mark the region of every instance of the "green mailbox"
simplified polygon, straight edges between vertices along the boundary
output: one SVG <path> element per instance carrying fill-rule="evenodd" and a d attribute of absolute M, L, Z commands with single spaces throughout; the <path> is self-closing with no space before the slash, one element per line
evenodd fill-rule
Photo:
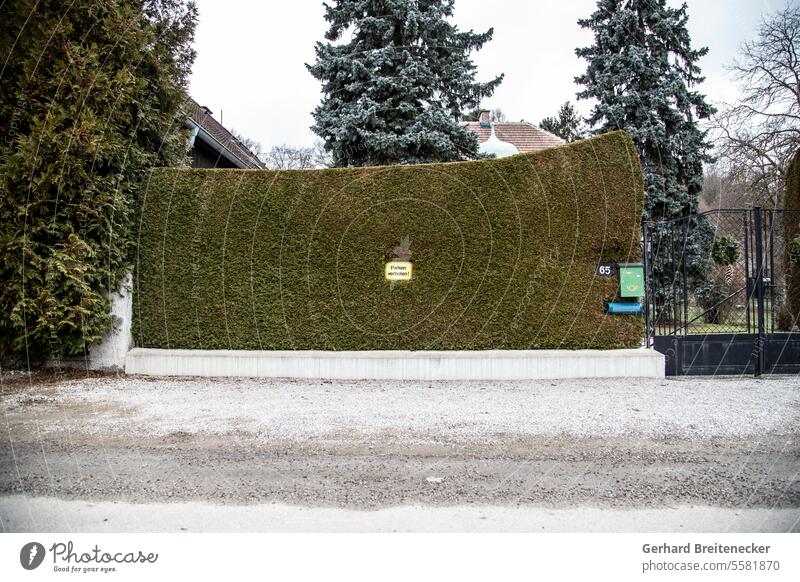
<path fill-rule="evenodd" d="M 639 298 L 645 296 L 644 277 L 644 266 L 640 263 L 618 263 L 619 281 L 620 297 L 625 298 Z"/>

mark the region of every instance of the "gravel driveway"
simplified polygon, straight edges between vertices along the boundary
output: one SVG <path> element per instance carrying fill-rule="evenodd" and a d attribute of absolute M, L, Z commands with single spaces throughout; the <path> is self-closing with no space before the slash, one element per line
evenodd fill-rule
<path fill-rule="evenodd" d="M 692 439 L 715 437 L 747 437 L 763 433 L 797 433 L 800 416 L 800 378 L 658 380 L 639 378 L 524 382 L 472 382 L 304 381 L 249 379 L 158 379 L 136 377 L 128 378 L 97 378 L 64 382 L 55 388 L 12 393 L 2 397 L 6 413 L 43 413 L 39 428 L 45 432 L 162 437 L 176 434 L 219 435 L 240 431 L 262 440 L 299 439 L 345 433 L 362 436 L 388 433 L 402 442 L 439 441 L 481 442 L 496 435 L 572 435 L 578 437 L 635 435 L 651 437 L 669 436 Z"/>
<path fill-rule="evenodd" d="M 520 382 L 341 382 L 244 379 L 178 379 L 106 376 L 47 383 L 4 383 L 1 402 L 6 428 L 1 444 L 0 519 L 16 528 L 34 527 L 21 512 L 19 499 L 70 499 L 76 502 L 209 503 L 216 505 L 281 504 L 296 507 L 367 511 L 404 507 L 486 507 L 557 511 L 585 507 L 618 512 L 700 506 L 740 512 L 760 510 L 767 517 L 748 520 L 745 531 L 757 522 L 780 531 L 797 528 L 795 514 L 800 518 L 800 439 L 800 377 L 665 380 L 634 379 Z"/>

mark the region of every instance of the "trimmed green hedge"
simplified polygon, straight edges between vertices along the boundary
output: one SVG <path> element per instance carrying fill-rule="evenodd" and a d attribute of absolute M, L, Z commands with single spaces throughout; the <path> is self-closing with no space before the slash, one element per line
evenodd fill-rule
<path fill-rule="evenodd" d="M 784 212 L 784 235 L 785 251 L 784 262 L 786 270 L 787 297 L 786 302 L 791 318 L 791 322 L 796 325 L 800 325 L 800 265 L 793 264 L 789 254 L 791 241 L 800 236 L 800 212 Z M 787 173 L 786 190 L 784 201 L 784 209 L 800 209 L 800 149 L 795 154 L 791 162 Z"/>
<path fill-rule="evenodd" d="M 617 279 L 594 275 L 599 261 L 632 261 L 640 259 L 639 234 L 643 200 L 642 172 L 632 141 L 624 132 L 617 132 L 555 148 L 507 158 L 458 163 L 302 171 L 264 171 L 159 169 L 152 172 L 143 201 L 135 278 L 134 333 L 138 347 L 234 349 L 465 349 L 614 348 L 638 346 L 643 332 L 641 317 L 605 316 L 602 304 L 616 296 Z M 384 261 L 405 236 L 411 239 L 413 280 L 389 284 L 384 279 Z"/>

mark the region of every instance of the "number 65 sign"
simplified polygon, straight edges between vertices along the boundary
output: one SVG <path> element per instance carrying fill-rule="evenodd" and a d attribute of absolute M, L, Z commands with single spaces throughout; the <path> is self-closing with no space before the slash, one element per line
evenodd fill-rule
<path fill-rule="evenodd" d="M 610 263 L 602 263 L 597 265 L 596 274 L 599 276 L 610 277 L 614 275 L 615 271 L 615 265 Z"/>

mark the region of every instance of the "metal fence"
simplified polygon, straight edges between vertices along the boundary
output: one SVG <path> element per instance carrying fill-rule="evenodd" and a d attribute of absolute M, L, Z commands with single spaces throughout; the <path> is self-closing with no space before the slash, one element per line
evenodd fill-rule
<path fill-rule="evenodd" d="M 787 233 L 800 231 L 800 210 L 751 208 L 747 209 L 719 209 L 674 220 L 649 223 L 643 227 L 647 287 L 646 316 L 647 344 L 657 348 L 670 344 L 674 350 L 685 349 L 676 342 L 659 342 L 658 338 L 692 338 L 693 358 L 700 366 L 713 367 L 714 361 L 706 361 L 708 353 L 722 353 L 729 369 L 735 369 L 736 351 L 732 345 L 737 342 L 775 340 L 784 344 L 783 352 L 794 345 L 790 340 L 800 332 L 797 319 L 793 317 L 786 300 L 789 264 Z M 764 355 L 748 353 L 747 359 L 742 356 L 742 369 L 756 368 L 756 373 L 771 365 Z M 781 354 L 783 361 L 795 358 Z M 725 350 L 715 349 L 724 344 Z"/>

